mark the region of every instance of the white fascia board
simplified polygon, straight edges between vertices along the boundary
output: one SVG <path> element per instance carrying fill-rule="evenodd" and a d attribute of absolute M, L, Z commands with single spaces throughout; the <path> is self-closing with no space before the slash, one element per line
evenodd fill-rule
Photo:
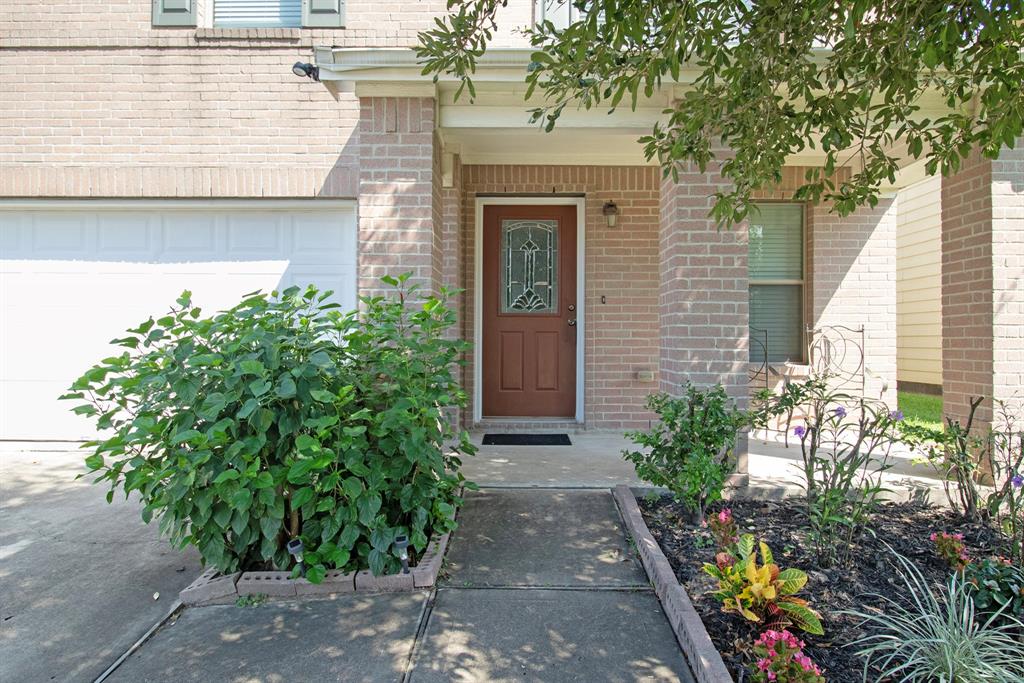
<path fill-rule="evenodd" d="M 440 111 L 440 125 L 445 128 L 536 128 L 538 124 L 529 122 L 528 105 L 525 101 L 521 107 L 478 105 L 444 105 Z M 589 110 L 566 108 L 558 119 L 558 126 L 574 128 L 614 128 L 620 130 L 634 130 L 638 132 L 649 132 L 654 124 L 662 115 L 663 107 L 638 107 L 635 111 L 626 106 L 609 113 L 605 108 L 597 108 Z"/>

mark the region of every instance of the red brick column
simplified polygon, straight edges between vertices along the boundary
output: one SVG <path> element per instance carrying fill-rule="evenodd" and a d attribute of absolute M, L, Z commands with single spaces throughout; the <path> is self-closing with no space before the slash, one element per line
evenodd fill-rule
<path fill-rule="evenodd" d="M 660 227 L 660 275 L 659 308 L 661 345 L 660 352 L 660 386 L 663 391 L 675 394 L 686 380 L 699 385 L 722 384 L 741 406 L 746 406 L 748 394 L 748 252 L 746 224 L 720 230 L 708 214 L 713 201 L 711 194 L 726 184 L 713 166 L 704 174 L 695 169 L 680 174 L 678 182 L 666 177 L 661 188 Z"/>
<path fill-rule="evenodd" d="M 360 99 L 359 143 L 359 183 L 358 202 L 359 224 L 359 294 L 372 295 L 384 291 L 380 282 L 382 276 L 412 272 L 414 281 L 431 290 L 438 284 L 438 245 L 436 237 L 440 230 L 438 201 L 440 186 L 435 162 L 434 103 L 433 98 L 405 98 L 372 97 Z"/>
<path fill-rule="evenodd" d="M 1019 403 L 1024 393 L 1024 147 L 1024 140 L 1019 140 L 1015 150 L 1005 150 L 998 160 L 985 159 L 975 151 L 956 175 L 942 179 L 942 307 L 944 412 L 947 416 L 962 419 L 968 414 L 970 397 L 981 396 Z M 992 420 L 991 403 L 987 401 L 977 415 L 984 425 Z"/>

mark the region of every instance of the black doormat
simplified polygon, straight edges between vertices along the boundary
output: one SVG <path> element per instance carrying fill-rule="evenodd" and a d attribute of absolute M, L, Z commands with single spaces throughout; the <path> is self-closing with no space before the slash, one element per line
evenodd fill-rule
<path fill-rule="evenodd" d="M 482 441 L 482 445 L 488 446 L 492 445 L 497 446 L 571 446 L 572 444 L 567 434 L 485 434 Z"/>

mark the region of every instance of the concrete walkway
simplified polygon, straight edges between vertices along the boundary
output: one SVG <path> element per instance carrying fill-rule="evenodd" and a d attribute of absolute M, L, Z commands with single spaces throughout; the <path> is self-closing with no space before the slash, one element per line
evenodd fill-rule
<path fill-rule="evenodd" d="M 693 681 L 667 620 L 626 537 L 609 490 L 528 490 L 504 489 L 469 493 L 448 557 L 444 578 L 436 590 L 411 594 L 345 596 L 325 601 L 268 603 L 257 607 L 220 606 L 188 609 L 173 623 L 162 628 L 113 674 L 111 681 L 233 681 L 249 683 L 287 681 L 388 681 L 431 682 L 464 681 Z"/>

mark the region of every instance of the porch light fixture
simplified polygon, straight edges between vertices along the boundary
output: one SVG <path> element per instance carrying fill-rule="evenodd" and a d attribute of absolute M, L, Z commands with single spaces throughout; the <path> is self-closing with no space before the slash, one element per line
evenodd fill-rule
<path fill-rule="evenodd" d="M 403 574 L 409 574 L 409 562 L 408 547 L 409 545 L 408 536 L 402 535 L 395 538 L 394 545 L 395 550 L 397 551 L 403 567 Z"/>
<path fill-rule="evenodd" d="M 291 69 L 296 76 L 303 77 L 308 77 L 315 81 L 319 81 L 319 68 L 309 63 L 300 62 L 296 62 Z"/>
<path fill-rule="evenodd" d="M 615 228 L 617 224 L 617 219 L 619 214 L 619 210 L 616 204 L 612 201 L 607 201 L 604 205 L 602 211 L 607 223 L 608 228 Z"/>
<path fill-rule="evenodd" d="M 300 575 L 304 577 L 306 572 L 303 562 L 303 544 L 300 538 L 296 538 L 289 540 L 286 546 L 288 553 L 294 557 L 300 571 Z"/>

